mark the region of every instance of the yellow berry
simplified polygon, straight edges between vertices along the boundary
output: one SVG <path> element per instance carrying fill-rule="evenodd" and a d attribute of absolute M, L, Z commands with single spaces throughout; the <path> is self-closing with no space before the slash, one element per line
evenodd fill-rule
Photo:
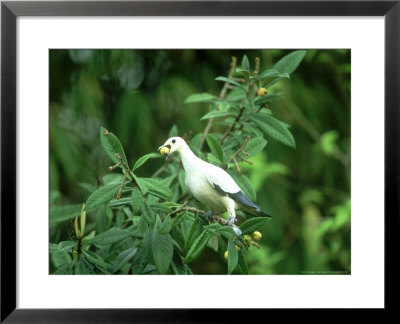
<path fill-rule="evenodd" d="M 252 237 L 249 235 L 245 235 L 244 237 L 244 241 L 247 246 L 250 246 L 252 241 Z"/>
<path fill-rule="evenodd" d="M 241 250 L 239 246 L 235 245 L 237 246 L 235 246 L 237 251 L 240 251 Z"/>
<path fill-rule="evenodd" d="M 260 232 L 256 231 L 252 233 L 252 239 L 256 241 L 260 241 L 262 237 L 262 234 Z"/>
<path fill-rule="evenodd" d="M 164 156 L 168 155 L 168 154 L 170 150 L 168 147 L 165 146 L 161 148 L 160 151 L 161 155 L 165 155 Z"/>
<path fill-rule="evenodd" d="M 262 87 L 263 88 L 259 88 L 257 92 L 257 95 L 263 97 L 267 95 L 267 89 Z"/>
<path fill-rule="evenodd" d="M 228 251 L 225 251 L 224 256 L 225 259 L 228 260 Z"/>

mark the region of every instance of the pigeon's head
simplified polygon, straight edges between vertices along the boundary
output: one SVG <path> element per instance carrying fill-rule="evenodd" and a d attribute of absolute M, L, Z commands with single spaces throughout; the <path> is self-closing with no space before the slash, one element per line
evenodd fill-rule
<path fill-rule="evenodd" d="M 175 152 L 181 152 L 187 145 L 185 141 L 182 138 L 178 137 L 171 137 L 161 146 L 159 147 L 158 151 L 162 154 L 167 156 L 166 160 Z"/>

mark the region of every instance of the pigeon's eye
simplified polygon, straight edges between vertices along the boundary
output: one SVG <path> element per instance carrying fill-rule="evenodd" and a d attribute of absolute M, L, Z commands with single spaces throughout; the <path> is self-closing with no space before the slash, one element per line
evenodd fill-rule
<path fill-rule="evenodd" d="M 176 141 L 174 138 L 172 141 L 173 145 Z"/>

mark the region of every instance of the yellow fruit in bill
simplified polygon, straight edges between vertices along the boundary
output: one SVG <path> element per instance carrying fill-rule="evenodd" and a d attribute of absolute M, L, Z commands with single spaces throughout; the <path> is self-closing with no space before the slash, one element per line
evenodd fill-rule
<path fill-rule="evenodd" d="M 225 259 L 228 260 L 228 251 L 225 251 L 224 256 Z"/>
<path fill-rule="evenodd" d="M 165 156 L 169 154 L 170 150 L 167 146 L 165 146 L 161 148 L 160 151 L 161 155 L 164 155 Z"/>
<path fill-rule="evenodd" d="M 247 246 L 250 246 L 252 241 L 252 237 L 249 235 L 245 235 L 244 237 L 244 241 Z"/>
<path fill-rule="evenodd" d="M 262 237 L 262 234 L 260 232 L 256 231 L 254 232 L 253 232 L 251 236 L 252 236 L 252 239 L 256 241 L 260 241 Z"/>
<path fill-rule="evenodd" d="M 240 251 L 241 250 L 239 246 L 235 245 L 237 246 L 235 246 L 237 251 Z"/>
<path fill-rule="evenodd" d="M 257 91 L 257 95 L 263 97 L 267 95 L 267 89 L 262 87 L 263 88 L 259 88 Z"/>

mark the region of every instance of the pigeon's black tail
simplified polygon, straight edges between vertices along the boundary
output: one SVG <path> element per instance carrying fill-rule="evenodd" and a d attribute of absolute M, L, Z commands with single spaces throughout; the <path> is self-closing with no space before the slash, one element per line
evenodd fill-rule
<path fill-rule="evenodd" d="M 261 216 L 271 218 L 273 217 L 267 214 L 260 210 L 262 209 L 259 208 L 257 209 L 256 210 L 257 213 L 253 214 L 256 216 Z"/>
<path fill-rule="evenodd" d="M 272 218 L 271 216 L 261 211 L 260 207 L 252 202 L 246 197 L 242 191 L 240 191 L 236 193 L 227 193 L 223 191 L 219 187 L 215 185 L 215 187 L 219 193 L 229 196 L 232 199 L 239 203 L 244 207 L 241 209 L 255 216 L 260 216 Z"/>

